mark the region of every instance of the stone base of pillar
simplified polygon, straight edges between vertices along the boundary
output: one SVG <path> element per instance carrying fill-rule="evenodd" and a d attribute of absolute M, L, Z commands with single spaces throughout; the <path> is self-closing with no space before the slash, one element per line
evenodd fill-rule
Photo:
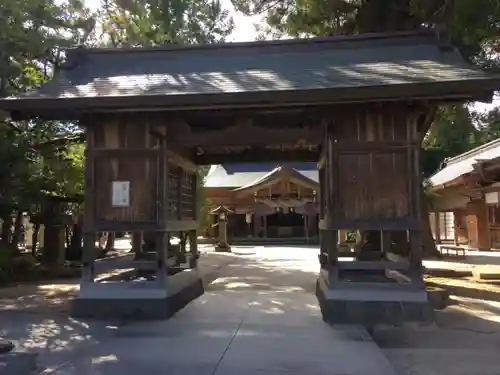
<path fill-rule="evenodd" d="M 231 252 L 231 247 L 230 245 L 226 243 L 227 244 L 221 243 L 219 243 L 215 245 L 215 251 L 218 252 Z"/>
<path fill-rule="evenodd" d="M 393 289 L 386 285 L 381 286 L 374 283 L 358 283 L 364 285 L 353 285 L 357 283 L 348 283 L 329 281 L 328 270 L 321 270 L 316 287 L 316 294 L 322 314 L 323 320 L 331 324 L 359 324 L 370 327 L 376 324 L 400 324 L 406 322 L 433 322 L 433 310 L 428 300 L 427 292 L 414 286 L 403 289 L 401 284 L 395 284 Z"/>
<path fill-rule="evenodd" d="M 7 340 L 1 339 L 0 340 L 0 354 L 3 354 L 11 352 L 15 347 L 13 343 Z"/>
<path fill-rule="evenodd" d="M 72 306 L 72 316 L 76 318 L 82 318 L 102 320 L 162 320 L 167 319 L 198 297 L 204 293 L 203 281 L 199 274 L 197 269 L 189 269 L 168 277 L 164 286 L 155 281 L 127 282 L 86 283 L 81 286 L 80 291 Z"/>

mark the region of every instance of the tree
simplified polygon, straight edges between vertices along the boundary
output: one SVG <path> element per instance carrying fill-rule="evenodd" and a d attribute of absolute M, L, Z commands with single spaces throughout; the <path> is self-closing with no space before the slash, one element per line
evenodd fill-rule
<path fill-rule="evenodd" d="M 234 26 L 233 21 L 227 10 L 223 9 L 219 0 L 177 0 L 171 1 L 149 0 L 129 0 L 123 1 L 103 0 L 100 15 L 103 32 L 103 40 L 113 46 L 149 46 L 167 44 L 178 44 L 211 43 L 222 42 L 231 32 Z"/>
<path fill-rule="evenodd" d="M 481 143 L 489 142 L 500 138 L 500 108 L 497 107 L 485 113 L 479 113 L 475 115 L 477 122 L 477 126 L 480 133 L 481 139 Z"/>
<path fill-rule="evenodd" d="M 60 63 L 64 60 L 63 48 L 83 43 L 91 37 L 95 22 L 92 14 L 83 6 L 81 1 L 73 0 L 61 4 L 51 0 L 5 0 L 0 5 L 0 84 L 0 96 L 17 95 L 46 82 Z M 34 214 L 42 201 L 47 204 L 46 196 L 66 196 L 66 189 L 73 181 L 66 175 L 70 170 L 67 155 L 69 145 L 79 137 L 74 135 L 75 125 L 61 122 L 36 120 L 18 122 L 6 117 L 0 117 L 0 214 L 5 224 L 2 231 L 2 241 L 4 245 L 9 242 L 11 217 L 14 212 L 19 217 L 24 210 Z M 51 244 L 51 235 L 45 238 Z M 79 188 L 75 185 L 74 190 Z"/>
<path fill-rule="evenodd" d="M 300 37 L 340 35 L 373 32 L 385 32 L 414 29 L 423 26 L 447 29 L 453 42 L 459 47 L 466 60 L 488 69 L 498 69 L 500 62 L 497 52 L 500 48 L 500 6 L 497 0 L 483 0 L 478 4 L 477 0 L 295 0 L 276 1 L 272 0 L 231 0 L 236 9 L 247 14 L 263 14 L 267 25 L 264 29 L 264 34 L 275 36 L 285 36 Z M 437 159 L 455 155 L 474 147 L 482 140 L 479 132 L 475 130 L 466 106 L 451 106 L 441 108 L 436 115 L 425 143 L 430 152 L 424 152 L 424 170 L 428 175 L 438 166 Z M 438 255 L 429 228 L 427 210 L 424 209 L 422 219 L 426 225 L 424 252 L 430 255 Z"/>

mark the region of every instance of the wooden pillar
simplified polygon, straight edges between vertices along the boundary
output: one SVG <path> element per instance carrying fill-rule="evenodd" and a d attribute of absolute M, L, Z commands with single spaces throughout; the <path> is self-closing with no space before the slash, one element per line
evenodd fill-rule
<path fill-rule="evenodd" d="M 453 230 L 454 238 L 454 245 L 457 246 L 458 246 L 459 240 L 458 242 L 459 235 L 459 231 L 460 229 L 458 224 L 460 219 L 460 213 L 456 210 L 454 210 L 453 213 L 454 220 L 453 221 L 453 226 L 454 232 Z"/>
<path fill-rule="evenodd" d="M 436 244 L 440 244 L 441 242 L 441 234 L 440 217 L 440 213 L 439 211 L 435 211 L 434 214 L 434 228 L 435 242 Z"/>
<path fill-rule="evenodd" d="M 189 267 L 192 268 L 196 268 L 198 263 L 198 254 L 197 239 L 197 235 L 196 231 L 190 231 L 189 234 L 189 243 L 191 256 L 190 261 Z"/>
<path fill-rule="evenodd" d="M 167 231 L 166 225 L 169 218 L 168 205 L 169 198 L 167 189 L 169 185 L 169 168 L 167 154 L 168 150 L 166 137 L 159 138 L 161 153 L 158 165 L 158 179 L 160 182 L 160 189 L 158 189 L 158 202 L 160 203 L 158 213 L 158 223 L 161 230 L 155 233 L 155 244 L 157 264 L 156 275 L 157 282 L 161 285 L 166 285 L 167 275 L 168 275 L 167 264 L 168 253 L 169 235 Z M 183 182 L 179 179 L 178 183 L 179 185 Z M 177 205 L 181 205 L 179 201 Z"/>
<path fill-rule="evenodd" d="M 309 241 L 309 230 L 308 219 L 308 215 L 304 214 L 302 215 L 303 219 L 304 229 L 304 234 L 306 239 L 306 243 L 310 242 Z"/>
<path fill-rule="evenodd" d="M 262 219 L 261 215 L 256 215 L 254 210 L 253 225 L 253 235 L 256 239 L 258 236 L 261 224 Z"/>
<path fill-rule="evenodd" d="M 196 268 L 198 263 L 197 229 L 193 229 L 188 233 L 189 239 L 189 244 L 191 256 L 189 266 L 191 268 Z M 195 174 L 192 189 L 193 189 L 192 194 L 194 203 L 193 204 L 193 219 L 198 223 L 199 218 L 198 211 L 198 206 L 197 204 L 198 200 L 197 196 L 198 192 L 198 175 Z"/>
<path fill-rule="evenodd" d="M 134 232 L 133 231 L 131 240 L 132 252 L 133 252 L 137 254 L 141 252 L 142 251 L 143 233 L 141 232 Z"/>
<path fill-rule="evenodd" d="M 347 240 L 347 230 L 339 230 L 339 243 L 345 243 Z"/>
<path fill-rule="evenodd" d="M 391 235 L 390 231 L 382 231 L 381 240 L 381 248 L 383 255 L 384 258 L 387 259 L 387 255 L 390 251 L 391 245 Z"/>
<path fill-rule="evenodd" d="M 263 218 L 264 236 L 262 237 L 267 238 L 267 215 L 264 215 Z"/>
<path fill-rule="evenodd" d="M 95 180 L 94 175 L 95 161 L 93 157 L 89 154 L 89 150 L 94 150 L 94 141 L 93 134 L 88 128 L 85 130 L 86 136 L 86 148 L 84 156 L 84 186 L 85 204 L 83 220 L 83 229 L 82 266 L 82 283 L 90 282 L 94 282 L 95 273 L 94 270 L 94 265 L 96 254 L 96 249 L 95 245 L 96 239 L 96 228 L 94 227 L 95 207 L 95 199 L 94 195 L 95 191 Z M 42 245 L 43 238 L 42 236 L 40 244 Z"/>
<path fill-rule="evenodd" d="M 471 201 L 467 205 L 467 227 L 469 242 L 469 246 L 481 250 L 489 250 L 491 247 L 489 222 L 487 205 L 483 199 Z"/>

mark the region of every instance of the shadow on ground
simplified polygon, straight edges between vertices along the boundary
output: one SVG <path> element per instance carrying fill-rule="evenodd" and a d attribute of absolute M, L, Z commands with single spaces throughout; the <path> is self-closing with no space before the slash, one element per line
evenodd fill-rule
<path fill-rule="evenodd" d="M 318 268 L 315 250 L 305 257 L 291 246 L 286 256 L 265 256 L 266 252 L 258 251 L 259 257 L 253 251 L 241 250 L 246 256 L 237 256 L 238 260 L 216 270 L 203 296 L 188 305 L 168 321 L 151 323 L 146 322 L 119 326 L 110 322 L 82 322 L 68 318 L 66 303 L 74 292 L 72 287 L 51 295 L 39 290 L 18 300 L 5 296 L 1 301 L 0 323 L 1 335 L 14 339 L 23 351 L 41 354 L 41 366 L 48 367 L 65 364 L 56 375 L 115 374 L 164 374 L 166 361 L 172 364 L 168 375 L 184 374 L 213 375 L 238 331 L 240 335 L 264 337 L 270 342 L 269 355 L 273 356 L 272 342 L 284 339 L 283 328 L 286 314 L 288 341 L 291 333 L 302 343 L 304 352 L 310 350 L 308 337 L 313 331 L 320 335 L 332 334 L 322 322 L 314 294 Z M 498 374 L 498 348 L 500 344 L 500 304 L 497 291 L 487 291 L 482 294 L 460 296 L 474 289 L 458 285 L 452 292 L 453 305 L 442 311 L 436 311 L 436 324 L 424 326 L 408 324 L 402 327 L 376 327 L 373 337 L 398 372 L 403 375 L 441 375 Z M 332 344 L 345 339 L 363 341 L 368 339 L 361 332 L 355 338 L 352 331 L 341 331 L 328 338 Z M 290 368 L 292 361 L 273 369 L 275 375 L 285 372 L 312 373 L 311 369 Z M 52 303 L 41 304 L 46 297 Z M 234 367 L 226 373 L 236 373 Z"/>

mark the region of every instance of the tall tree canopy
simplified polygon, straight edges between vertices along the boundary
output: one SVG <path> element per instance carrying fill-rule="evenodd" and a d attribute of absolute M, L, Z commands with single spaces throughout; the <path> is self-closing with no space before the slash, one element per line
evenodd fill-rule
<path fill-rule="evenodd" d="M 185 44 L 222 42 L 232 32 L 234 25 L 228 11 L 222 7 L 220 0 L 176 0 L 172 1 L 152 0 L 103 0 L 100 13 L 103 32 L 102 41 L 113 46 L 148 46 L 166 44 Z"/>
<path fill-rule="evenodd" d="M 489 67 L 494 53 L 498 48 L 500 33 L 500 3 L 496 0 L 279 0 L 231 0 L 235 8 L 248 15 L 264 14 L 267 27 L 264 31 L 277 35 L 286 35 L 294 37 L 339 35 L 375 32 L 408 30 L 424 25 L 438 25 L 446 27 L 454 41 L 458 44 L 466 57 Z"/>

